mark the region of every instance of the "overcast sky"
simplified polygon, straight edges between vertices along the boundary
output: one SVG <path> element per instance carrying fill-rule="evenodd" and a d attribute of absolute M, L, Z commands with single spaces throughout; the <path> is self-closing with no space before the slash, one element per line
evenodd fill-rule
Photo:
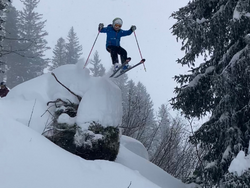
<path fill-rule="evenodd" d="M 50 58 L 53 56 L 52 51 L 57 41 L 61 37 L 66 38 L 69 30 L 73 26 L 83 48 L 83 53 L 82 57 L 86 59 L 98 33 L 97 28 L 99 23 L 104 23 L 105 26 L 111 23 L 115 17 L 121 17 L 123 20 L 123 30 L 129 29 L 131 25 L 137 25 L 136 35 L 138 40 L 142 55 L 146 60 L 145 64 L 146 70 L 141 66 L 129 72 L 128 76 L 136 82 L 140 81 L 145 85 L 154 103 L 156 111 L 161 104 L 166 104 L 170 98 L 174 96 L 173 91 L 176 84 L 173 79 L 173 76 L 185 72 L 186 68 L 182 68 L 181 65 L 176 65 L 176 59 L 182 57 L 183 53 L 180 49 L 180 43 L 177 43 L 175 38 L 171 33 L 170 27 L 176 22 L 170 16 L 172 12 L 177 10 L 187 4 L 189 0 L 180 0 L 176 1 L 168 0 L 51 0 L 41 0 L 36 11 L 43 15 L 43 19 L 47 21 L 45 30 L 50 34 L 46 38 L 51 49 L 46 55 Z M 131 64 L 139 62 L 141 58 L 134 35 L 132 35 L 122 38 L 121 42 L 121 46 L 125 48 L 132 59 Z M 101 61 L 105 68 L 109 69 L 112 65 L 110 56 L 105 48 L 106 34 L 101 33 L 99 36 L 93 51 L 98 51 Z M 13 5 L 20 11 L 23 5 L 20 0 L 13 0 Z"/>

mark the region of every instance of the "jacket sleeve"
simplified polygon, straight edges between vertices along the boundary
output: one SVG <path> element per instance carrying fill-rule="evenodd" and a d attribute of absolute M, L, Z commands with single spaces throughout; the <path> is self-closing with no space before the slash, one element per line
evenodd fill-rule
<path fill-rule="evenodd" d="M 99 32 L 103 33 L 107 33 L 111 31 L 109 30 L 113 27 L 112 26 L 110 23 L 107 27 L 103 27 L 103 29 Z"/>
<path fill-rule="evenodd" d="M 127 36 L 132 34 L 132 30 L 122 30 L 121 32 L 121 36 Z"/>
<path fill-rule="evenodd" d="M 108 29 L 107 27 L 103 27 L 100 31 L 100 33 L 107 33 Z"/>

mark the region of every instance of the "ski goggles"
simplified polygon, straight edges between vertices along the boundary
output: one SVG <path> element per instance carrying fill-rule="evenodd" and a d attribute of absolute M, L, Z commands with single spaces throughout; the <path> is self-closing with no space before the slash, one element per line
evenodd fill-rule
<path fill-rule="evenodd" d="M 119 24 L 117 24 L 113 25 L 117 28 L 121 28 L 123 26 Z"/>

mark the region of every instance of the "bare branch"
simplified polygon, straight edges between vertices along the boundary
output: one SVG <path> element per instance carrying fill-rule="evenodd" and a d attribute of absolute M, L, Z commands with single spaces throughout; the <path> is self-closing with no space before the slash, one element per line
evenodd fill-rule
<path fill-rule="evenodd" d="M 41 117 L 47 112 L 54 117 L 52 113 L 47 109 L 41 116 Z M 50 108 L 50 107 L 49 106 L 49 108 Z"/>
<path fill-rule="evenodd" d="M 77 97 L 77 98 L 79 101 L 80 102 L 82 98 L 82 97 L 78 95 L 73 92 L 63 84 L 59 81 L 54 73 L 51 73 L 59 84 L 61 85 L 66 89 L 72 94 Z"/>
<path fill-rule="evenodd" d="M 197 144 L 198 142 L 195 137 L 193 138 L 197 141 L 195 143 L 196 153 L 201 166 L 202 166 L 203 170 L 204 169 L 204 165 L 203 164 L 200 156 L 199 153 Z M 189 122 L 192 134 L 193 135 L 194 135 L 193 126 L 192 124 L 193 120 L 190 120 Z"/>
<path fill-rule="evenodd" d="M 66 102 L 61 99 L 56 99 L 58 100 L 52 101 L 47 102 L 47 107 L 50 103 L 54 103 L 56 107 L 56 103 L 61 102 L 65 105 L 68 103 Z"/>
<path fill-rule="evenodd" d="M 128 187 L 129 188 L 131 186 L 132 182 L 131 181 Z"/>
<path fill-rule="evenodd" d="M 32 117 L 34 110 L 34 109 L 36 102 L 36 98 L 32 109 L 32 110 L 30 118 L 28 123 L 28 127 L 29 127 Z"/>

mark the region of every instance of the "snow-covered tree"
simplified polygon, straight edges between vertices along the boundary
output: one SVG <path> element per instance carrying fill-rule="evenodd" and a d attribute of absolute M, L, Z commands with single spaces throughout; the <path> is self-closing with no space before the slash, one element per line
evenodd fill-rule
<path fill-rule="evenodd" d="M 223 183 L 225 186 L 225 188 L 248 188 L 250 184 L 250 170 L 249 170 L 247 171 L 246 171 L 240 176 L 239 177 L 237 173 L 228 173 L 224 176 Z"/>
<path fill-rule="evenodd" d="M 125 100 L 123 106 L 123 116 L 122 127 L 124 131 L 123 132 L 124 135 L 130 136 L 142 142 L 147 149 L 149 149 L 151 145 L 151 139 L 148 139 L 154 134 L 155 122 L 153 108 L 153 103 L 151 99 L 149 94 L 148 94 L 145 86 L 140 82 L 136 85 L 135 84 L 131 79 L 127 84 L 127 92 L 125 97 L 124 95 Z"/>
<path fill-rule="evenodd" d="M 22 0 L 24 6 L 23 10 L 19 12 L 19 28 L 21 41 L 20 42 L 23 50 L 22 54 L 23 58 L 19 58 L 22 66 L 18 67 L 19 75 L 20 79 L 19 80 L 20 82 L 28 80 L 42 74 L 45 67 L 47 67 L 48 62 L 44 57 L 44 52 L 50 48 L 47 46 L 47 42 L 45 38 L 48 34 L 44 29 L 46 21 L 42 21 L 42 14 L 35 12 L 36 7 L 38 6 L 39 0 Z"/>
<path fill-rule="evenodd" d="M 6 33 L 5 32 L 5 20 L 6 16 L 5 15 L 6 9 L 8 6 L 10 2 L 10 0 L 3 0 L 1 1 L 0 2 L 0 50 L 1 48 L 0 53 L 0 58 L 2 57 L 3 53 L 4 53 L 2 49 L 3 48 L 3 44 L 2 44 L 4 37 Z M 5 63 L 1 58 L 0 62 L 0 74 L 3 73 L 4 73 L 5 67 Z"/>
<path fill-rule="evenodd" d="M 10 4 L 7 9 L 6 16 L 5 29 L 6 33 L 4 38 L 3 41 L 2 56 L 3 54 L 2 60 L 6 65 L 5 71 L 7 79 L 7 86 L 11 88 L 15 86 L 19 83 L 18 80 L 19 74 L 18 69 L 21 65 L 20 61 L 21 55 L 20 57 L 19 52 L 23 50 L 21 50 L 21 46 L 19 44 L 19 40 L 18 21 L 18 13 L 16 9 Z"/>
<path fill-rule="evenodd" d="M 5 24 L 4 26 L 5 19 L 5 15 L 6 9 L 11 1 L 9 0 L 1 0 L 0 3 L 0 47 L 2 47 L 2 43 L 1 43 L 5 35 Z"/>
<path fill-rule="evenodd" d="M 157 131 L 153 140 L 152 148 L 154 148 L 152 156 L 149 160 L 170 174 L 177 178 L 184 180 L 189 176 L 193 169 L 194 164 L 196 163 L 195 156 L 194 148 L 188 141 L 188 137 L 190 134 L 187 130 L 187 125 L 184 121 L 180 116 L 172 117 L 169 112 L 169 106 L 162 104 L 159 109 L 157 115 Z"/>
<path fill-rule="evenodd" d="M 178 39 L 182 41 L 182 49 L 186 52 L 183 58 L 177 60 L 177 62 L 190 68 L 189 74 L 175 76 L 175 79 L 179 85 L 175 90 L 176 96 L 171 100 L 174 108 L 182 111 L 186 117 L 201 117 L 211 112 L 211 118 L 199 128 L 191 138 L 192 143 L 199 144 L 206 152 L 203 158 L 203 164 L 197 167 L 195 173 L 196 181 L 206 187 L 218 186 L 221 182 L 224 174 L 227 173 L 230 163 L 240 150 L 248 152 L 250 135 L 250 96 L 249 92 L 250 88 L 250 81 L 249 77 L 250 69 L 250 49 L 249 45 L 250 33 L 250 0 L 196 0 L 188 2 L 188 5 L 173 13 L 172 17 L 178 21 L 172 26 L 172 32 Z M 199 56 L 203 57 L 203 63 L 196 65 L 195 62 Z"/>
<path fill-rule="evenodd" d="M 128 105 L 128 94 L 127 96 L 128 90 L 128 78 L 127 74 L 124 74 L 118 78 L 114 79 L 113 80 L 114 83 L 120 88 L 122 96 L 122 102 L 123 112 L 127 111 Z M 123 120 L 125 117 L 125 112 L 123 115 Z M 112 72 L 112 67 L 111 70 Z"/>
<path fill-rule="evenodd" d="M 162 104 L 159 109 L 158 116 L 158 125 L 160 129 L 162 134 L 162 138 L 165 137 L 164 134 L 165 133 L 169 131 L 170 127 L 171 116 L 169 112 L 168 106 L 164 104 Z"/>
<path fill-rule="evenodd" d="M 52 65 L 50 66 L 50 70 L 51 70 L 58 67 L 59 66 L 67 64 L 66 57 L 66 45 L 65 41 L 61 36 L 57 41 L 57 43 L 54 48 L 53 50 L 53 54 L 54 54 L 52 58 Z"/>
<path fill-rule="evenodd" d="M 82 47 L 79 43 L 79 40 L 75 32 L 73 27 L 72 26 L 68 34 L 66 45 L 66 52 L 67 64 L 76 64 L 78 61 L 82 53 Z"/>
<path fill-rule="evenodd" d="M 16 52 L 18 48 L 18 38 L 19 40 L 18 31 L 18 25 L 17 27 L 18 21 L 18 13 L 15 7 L 14 7 L 10 4 L 7 8 L 5 22 L 5 35 L 3 39 L 3 50 L 2 55 L 6 57 L 8 55 Z"/>
<path fill-rule="evenodd" d="M 102 77 L 105 73 L 105 69 L 101 63 L 100 64 L 101 60 L 99 59 L 99 55 L 97 51 L 94 53 L 94 57 L 93 60 L 91 60 L 90 64 L 93 65 L 93 69 L 92 67 L 89 68 L 92 73 L 94 77 Z"/>

